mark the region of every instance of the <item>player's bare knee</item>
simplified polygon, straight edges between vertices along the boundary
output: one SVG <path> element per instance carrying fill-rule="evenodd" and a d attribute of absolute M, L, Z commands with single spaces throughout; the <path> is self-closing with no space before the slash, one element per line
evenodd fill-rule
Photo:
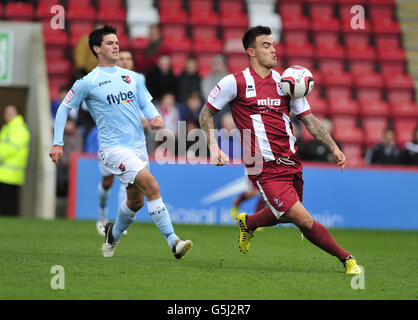
<path fill-rule="evenodd" d="M 107 190 L 110 189 L 113 183 L 114 176 L 106 176 L 108 177 L 103 177 L 102 181 L 102 185 L 103 189 Z"/>
<path fill-rule="evenodd" d="M 126 200 L 128 208 L 136 212 L 140 210 L 144 205 L 144 199 L 136 199 L 132 200 Z"/>

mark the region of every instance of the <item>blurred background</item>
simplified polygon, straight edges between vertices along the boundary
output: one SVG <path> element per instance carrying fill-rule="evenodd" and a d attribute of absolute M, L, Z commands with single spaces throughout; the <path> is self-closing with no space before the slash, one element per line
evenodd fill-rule
<path fill-rule="evenodd" d="M 148 88 L 169 129 L 177 132 L 178 121 L 186 121 L 186 132 L 199 127 L 198 115 L 210 91 L 227 74 L 241 71 L 249 65 L 241 41 L 243 33 L 249 26 L 268 25 L 272 30 L 278 52 L 278 72 L 297 64 L 310 69 L 314 75 L 315 87 L 307 98 L 315 115 L 323 122 L 347 156 L 349 168 L 377 169 L 414 174 L 418 173 L 418 3 L 413 0 L 135 0 L 46 0 L 14 1 L 0 0 L 0 126 L 4 127 L 9 122 L 4 115 L 7 106 L 13 105 L 24 120 L 31 135 L 18 166 L 25 174 L 23 181 L 11 182 L 4 178 L 7 174 L 0 174 L 0 184 L 19 186 L 19 205 L 14 215 L 50 218 L 77 215 L 77 195 L 84 180 L 78 171 L 77 157 L 97 162 L 97 132 L 90 115 L 83 106 L 70 114 L 65 133 L 65 156 L 56 170 L 47 155 L 51 147 L 54 117 L 60 103 L 75 81 L 95 68 L 96 60 L 88 47 L 88 33 L 106 23 L 117 28 L 120 50 L 130 52 L 134 70 L 144 74 Z M 298 139 L 299 154 L 306 163 L 332 163 L 332 158 L 323 146 L 315 142 L 297 120 L 293 118 L 293 130 Z M 234 129 L 229 109 L 225 109 L 215 117 L 216 128 Z M 144 120 L 148 151 L 151 157 L 156 147 L 154 136 Z M 94 198 L 100 176 L 95 173 L 93 190 L 90 196 Z M 180 148 L 173 147 L 172 156 L 186 156 Z M 8 139 L 3 137 L 0 144 L 0 159 Z M 234 158 L 241 154 L 231 154 L 232 146 L 226 151 Z M 403 184 L 399 184 L 410 190 L 414 184 Z M 409 205 L 408 214 L 417 210 Z M 96 211 L 85 217 L 94 219 Z"/>

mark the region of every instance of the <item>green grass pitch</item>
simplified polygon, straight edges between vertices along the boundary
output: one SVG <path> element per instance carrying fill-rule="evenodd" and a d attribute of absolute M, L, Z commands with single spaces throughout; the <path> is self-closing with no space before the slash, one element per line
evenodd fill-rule
<path fill-rule="evenodd" d="M 165 240 L 153 224 L 143 223 L 134 223 L 117 247 L 113 258 L 102 258 L 100 250 L 103 240 L 95 231 L 95 221 L 71 221 L 60 219 L 52 221 L 33 219 L 0 218 L 1 259 L 0 266 L 0 299 L 153 299 L 194 300 L 253 299 L 257 300 L 302 299 L 418 299 L 418 232 L 330 229 L 331 233 L 342 246 L 353 254 L 364 268 L 364 289 L 352 290 L 351 283 L 353 276 L 345 274 L 343 266 L 338 260 L 312 245 L 308 240 L 302 240 L 300 232 L 295 228 L 273 227 L 257 232 L 248 255 L 241 255 L 237 245 L 238 227 L 228 226 L 175 225 L 176 233 L 183 238 L 192 239 L 194 243 L 193 250 L 182 260 L 175 260 Z M 55 264 L 64 267 L 64 289 L 51 289 L 51 280 L 54 276 L 50 270 Z"/>

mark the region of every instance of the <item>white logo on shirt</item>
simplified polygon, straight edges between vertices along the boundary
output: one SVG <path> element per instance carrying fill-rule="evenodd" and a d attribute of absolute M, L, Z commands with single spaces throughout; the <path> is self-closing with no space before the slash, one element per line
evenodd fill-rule
<path fill-rule="evenodd" d="M 258 99 L 257 102 L 258 106 L 280 106 L 281 99 L 272 99 L 268 98 L 266 99 Z"/>

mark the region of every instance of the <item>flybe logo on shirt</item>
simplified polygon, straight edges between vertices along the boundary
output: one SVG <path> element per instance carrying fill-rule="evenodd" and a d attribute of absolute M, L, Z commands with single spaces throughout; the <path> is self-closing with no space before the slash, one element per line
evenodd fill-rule
<path fill-rule="evenodd" d="M 122 92 L 119 92 L 116 96 L 112 94 L 111 94 L 107 96 L 107 100 L 109 104 L 118 104 L 122 103 L 123 104 L 131 102 L 134 96 L 134 95 L 132 91 L 130 91 L 126 93 Z"/>
<path fill-rule="evenodd" d="M 258 99 L 257 102 L 258 106 L 280 106 L 281 99 L 272 99 L 268 98 L 266 99 Z"/>

